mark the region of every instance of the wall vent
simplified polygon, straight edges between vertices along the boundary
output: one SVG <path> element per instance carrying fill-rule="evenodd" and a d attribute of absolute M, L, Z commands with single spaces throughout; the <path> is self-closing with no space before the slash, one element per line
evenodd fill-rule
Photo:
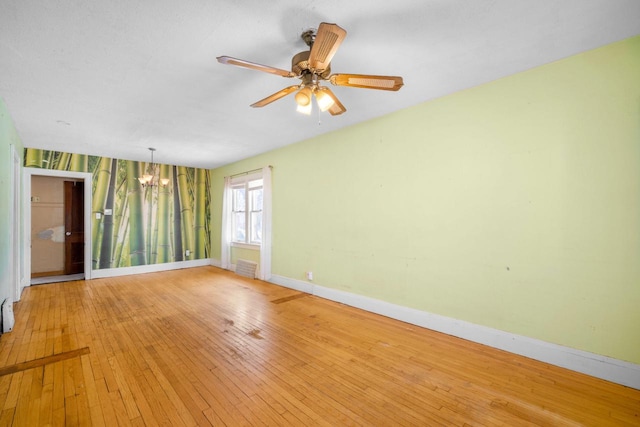
<path fill-rule="evenodd" d="M 238 259 L 237 261 L 235 270 L 236 274 L 253 279 L 257 278 L 256 277 L 257 263 L 248 260 Z"/>

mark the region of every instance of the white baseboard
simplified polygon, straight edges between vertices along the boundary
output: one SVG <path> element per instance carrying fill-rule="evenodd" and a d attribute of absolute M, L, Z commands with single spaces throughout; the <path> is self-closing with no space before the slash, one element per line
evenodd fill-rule
<path fill-rule="evenodd" d="M 276 275 L 272 275 L 270 282 L 278 285 L 296 290 L 307 293 L 315 295 L 314 290 L 314 285 L 308 282 Z"/>
<path fill-rule="evenodd" d="M 206 259 L 192 260 L 166 263 L 127 267 L 115 268 L 92 270 L 90 279 L 114 277 L 128 275 L 149 273 L 196 267 L 213 265 L 211 259 L 207 258 Z"/>
<path fill-rule="evenodd" d="M 215 259 L 211 258 L 213 259 L 210 259 L 211 263 L 209 264 L 215 267 L 222 268 L 222 265 L 221 260 Z"/>
<path fill-rule="evenodd" d="M 640 365 L 531 338 L 467 322 L 358 295 L 313 284 L 305 281 L 274 275 L 269 282 L 324 298 L 412 324 L 496 348 L 609 381 L 640 390 Z"/>

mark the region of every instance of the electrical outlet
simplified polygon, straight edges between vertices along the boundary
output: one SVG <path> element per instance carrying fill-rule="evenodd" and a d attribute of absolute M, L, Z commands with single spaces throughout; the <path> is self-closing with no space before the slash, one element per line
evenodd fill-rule
<path fill-rule="evenodd" d="M 185 256 L 188 256 L 186 257 L 190 256 L 191 252 L 188 248 L 186 251 L 185 249 Z"/>
<path fill-rule="evenodd" d="M 309 281 L 312 281 L 313 279 L 313 273 L 312 271 L 308 271 L 307 273 L 306 271 L 306 276 Z"/>

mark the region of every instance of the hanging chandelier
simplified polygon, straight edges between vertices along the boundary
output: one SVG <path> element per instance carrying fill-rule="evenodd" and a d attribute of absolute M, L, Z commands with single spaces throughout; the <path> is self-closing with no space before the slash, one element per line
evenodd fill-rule
<path fill-rule="evenodd" d="M 170 179 L 166 178 L 159 179 L 155 176 L 156 166 L 154 163 L 153 156 L 156 149 L 151 147 L 148 148 L 151 153 L 151 162 L 147 169 L 150 173 L 145 174 L 137 178 L 140 182 L 143 187 L 150 186 L 150 187 L 157 186 L 159 181 L 160 186 L 165 187 L 168 185 Z"/>

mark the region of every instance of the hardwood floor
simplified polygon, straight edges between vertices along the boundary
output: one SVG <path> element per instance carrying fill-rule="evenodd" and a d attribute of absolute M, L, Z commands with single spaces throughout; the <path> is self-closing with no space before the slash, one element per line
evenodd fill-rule
<path fill-rule="evenodd" d="M 15 308 L 15 331 L 0 337 L 0 426 L 75 425 L 117 426 L 192 425 L 238 426 L 243 425 L 372 425 L 471 426 L 568 425 L 608 426 L 640 425 L 640 391 L 635 390 L 414 326 L 256 280 L 246 279 L 210 266 L 167 272 L 28 287 Z"/>

